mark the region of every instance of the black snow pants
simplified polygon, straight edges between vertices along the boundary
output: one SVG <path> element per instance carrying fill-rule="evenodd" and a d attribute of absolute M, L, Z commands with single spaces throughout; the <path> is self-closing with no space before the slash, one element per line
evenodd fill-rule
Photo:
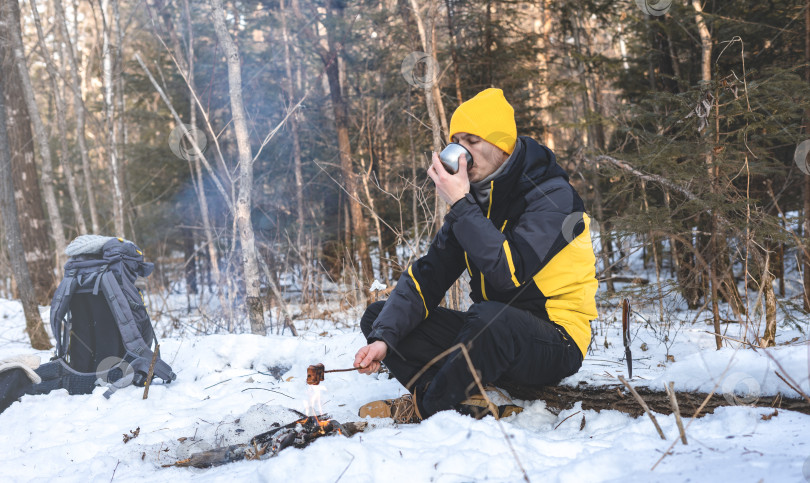
<path fill-rule="evenodd" d="M 405 385 L 432 359 L 458 342 L 466 345 L 473 365 L 480 375 L 483 384 L 506 382 L 527 386 L 544 386 L 557 384 L 560 380 L 577 372 L 581 366 L 583 357 L 581 351 L 564 329 L 527 311 L 494 301 L 486 301 L 472 305 L 466 313 L 437 306 L 427 318 L 393 348 L 389 347 L 384 363 L 401 384 Z M 456 350 L 427 370 L 410 389 L 417 394 L 417 402 L 420 412 L 424 418 L 442 410 L 451 409 L 470 396 L 479 392 L 466 360 L 460 350 Z M 361 328 L 366 338 L 371 331 L 373 323 L 384 306 L 384 300 L 369 304 L 361 320 Z"/>

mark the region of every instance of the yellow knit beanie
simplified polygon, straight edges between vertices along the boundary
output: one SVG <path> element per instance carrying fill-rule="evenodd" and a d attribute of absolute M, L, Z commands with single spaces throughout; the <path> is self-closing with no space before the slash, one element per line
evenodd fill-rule
<path fill-rule="evenodd" d="M 450 137 L 460 132 L 464 132 L 476 135 L 498 147 L 510 155 L 515 147 L 517 134 L 513 108 L 506 100 L 501 89 L 493 88 L 488 88 L 460 105 L 453 114 L 450 124 Z"/>

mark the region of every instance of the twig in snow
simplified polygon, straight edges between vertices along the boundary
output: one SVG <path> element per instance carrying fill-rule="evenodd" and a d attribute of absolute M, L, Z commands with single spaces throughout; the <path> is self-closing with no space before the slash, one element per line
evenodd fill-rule
<path fill-rule="evenodd" d="M 759 347 L 755 346 L 749 342 L 739 339 L 720 334 L 706 330 L 702 331 L 711 335 L 718 336 L 722 338 L 736 342 L 747 345 L 755 352 L 756 352 Z"/>
<path fill-rule="evenodd" d="M 259 374 L 266 375 L 268 375 L 260 371 L 256 371 L 258 372 L 250 373 L 245 375 L 239 376 L 235 376 L 218 382 L 204 388 L 204 390 L 206 390 L 217 385 L 230 381 L 238 377 L 247 377 L 253 375 Z"/>
<path fill-rule="evenodd" d="M 117 460 L 117 463 L 115 467 L 112 476 L 110 481 L 111 483 L 114 478 L 114 476 L 118 466 L 120 464 L 120 460 Z"/>
<path fill-rule="evenodd" d="M 666 440 L 662 430 L 656 420 L 646 403 L 630 384 L 626 381 L 622 375 L 619 375 L 618 378 L 628 389 L 650 418 L 662 440 Z"/>
<path fill-rule="evenodd" d="M 792 384 L 785 379 L 778 371 L 774 371 L 776 375 L 792 389 L 798 393 L 799 395 L 803 395 L 802 391 L 801 391 Z"/>
<path fill-rule="evenodd" d="M 796 381 L 785 371 L 780 362 L 768 351 L 763 351 L 777 366 L 782 372 L 786 378 L 793 382 L 794 386 L 790 386 L 796 391 L 810 404 L 810 396 L 803 392 Z"/>
<path fill-rule="evenodd" d="M 346 451 L 352 458 L 346 467 L 341 473 L 335 482 L 336 483 L 338 483 L 342 477 L 351 465 L 353 461 L 355 458 L 353 454 L 347 451 Z"/>
<path fill-rule="evenodd" d="M 154 376 L 154 370 L 159 353 L 160 346 L 157 342 L 152 358 L 148 372 L 144 387 L 143 400 L 147 399 L 152 379 Z"/>
<path fill-rule="evenodd" d="M 673 411 L 675 415 L 676 423 L 678 427 L 681 438 L 684 445 L 687 445 L 687 441 L 681 417 L 677 400 L 676 395 L 674 389 L 674 382 L 670 381 L 668 385 L 665 385 L 666 392 L 668 393 Z"/>
<path fill-rule="evenodd" d="M 283 395 L 291 399 L 296 399 L 284 393 L 272 389 L 255 387 L 250 387 L 252 388 L 245 388 L 240 392 L 244 392 L 248 390 L 263 390 L 276 393 L 282 395 Z"/>
<path fill-rule="evenodd" d="M 558 425 L 554 427 L 554 431 L 555 430 L 563 423 L 568 419 L 581 412 L 582 411 L 578 411 L 570 415 L 561 421 Z"/>

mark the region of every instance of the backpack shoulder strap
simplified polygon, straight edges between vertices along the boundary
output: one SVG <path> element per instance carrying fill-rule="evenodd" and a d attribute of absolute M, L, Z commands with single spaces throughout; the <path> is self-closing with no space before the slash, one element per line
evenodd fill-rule
<path fill-rule="evenodd" d="M 101 290 L 111 309 L 127 352 L 127 360 L 134 370 L 148 373 L 152 358 L 153 352 L 144 340 L 135 322 L 129 303 L 113 273 L 107 270 L 101 276 Z M 154 374 L 165 381 L 171 381 L 177 378 L 169 365 L 159 358 L 155 363 Z"/>
<path fill-rule="evenodd" d="M 64 357 L 66 350 L 65 344 L 67 343 L 70 330 L 69 324 L 62 324 L 70 307 L 70 303 L 77 286 L 76 273 L 76 269 L 67 269 L 64 277 L 55 291 L 51 304 L 50 315 L 50 322 L 53 335 L 56 343 L 57 357 Z"/>

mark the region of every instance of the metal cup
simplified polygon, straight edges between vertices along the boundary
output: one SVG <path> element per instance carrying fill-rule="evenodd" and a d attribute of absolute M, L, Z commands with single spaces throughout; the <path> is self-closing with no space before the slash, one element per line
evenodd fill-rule
<path fill-rule="evenodd" d="M 452 174 L 457 173 L 459 166 L 459 158 L 461 154 L 465 154 L 468 167 L 473 166 L 473 159 L 471 154 L 463 145 L 456 143 L 449 143 L 443 151 L 439 154 L 440 160 L 448 172 Z"/>

